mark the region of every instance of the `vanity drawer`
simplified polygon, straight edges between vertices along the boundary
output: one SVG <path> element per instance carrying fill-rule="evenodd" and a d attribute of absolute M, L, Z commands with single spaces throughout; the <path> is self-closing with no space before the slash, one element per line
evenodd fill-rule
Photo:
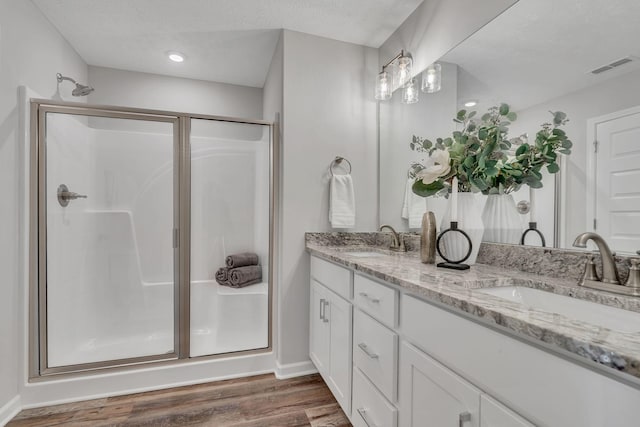
<path fill-rule="evenodd" d="M 346 268 L 337 265 L 319 258 L 312 256 L 310 269 L 311 271 L 311 277 L 344 298 L 351 299 L 352 295 L 352 272 Z"/>
<path fill-rule="evenodd" d="M 397 427 L 397 409 L 386 400 L 379 392 L 359 370 L 355 368 L 353 378 L 353 408 L 352 419 L 354 427 Z"/>
<path fill-rule="evenodd" d="M 388 399 L 394 402 L 397 395 L 398 335 L 381 324 L 360 310 L 354 310 L 354 328 L 353 355 L 354 365 L 359 368 Z"/>
<path fill-rule="evenodd" d="M 398 291 L 365 277 L 358 275 L 354 275 L 354 301 L 360 308 L 385 324 L 393 328 L 397 326 Z"/>

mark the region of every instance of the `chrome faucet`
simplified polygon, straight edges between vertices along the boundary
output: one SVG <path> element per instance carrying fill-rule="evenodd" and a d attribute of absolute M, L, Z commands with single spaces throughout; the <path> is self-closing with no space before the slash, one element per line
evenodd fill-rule
<path fill-rule="evenodd" d="M 601 236 L 592 232 L 586 232 L 577 236 L 573 244 L 573 247 L 586 248 L 588 240 L 592 240 L 596 244 L 600 253 L 602 261 L 602 270 L 603 272 L 601 282 L 616 285 L 620 285 L 620 282 L 617 269 L 615 263 L 614 256 L 607 244 Z"/>
<path fill-rule="evenodd" d="M 394 230 L 394 228 L 389 225 L 382 225 L 379 230 L 380 232 L 385 228 L 387 228 L 393 233 L 392 242 L 389 248 L 390 250 L 400 252 L 406 252 L 406 249 L 404 241 L 400 235 Z"/>

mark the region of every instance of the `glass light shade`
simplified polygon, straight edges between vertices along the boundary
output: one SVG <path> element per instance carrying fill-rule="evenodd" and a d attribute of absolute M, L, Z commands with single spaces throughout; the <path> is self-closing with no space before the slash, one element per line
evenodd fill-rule
<path fill-rule="evenodd" d="M 401 56 L 398 60 L 397 66 L 398 74 L 398 87 L 404 87 L 411 80 L 412 76 L 411 74 L 412 70 L 412 58 L 409 56 Z"/>
<path fill-rule="evenodd" d="M 408 104 L 412 104 L 418 102 L 418 90 L 415 78 L 411 78 L 404 88 L 403 91 L 402 103 Z"/>
<path fill-rule="evenodd" d="M 378 74 L 376 82 L 375 95 L 375 99 L 380 100 L 387 100 L 391 98 L 392 94 L 392 79 L 391 74 L 386 71 L 382 71 L 382 72 Z"/>
<path fill-rule="evenodd" d="M 422 76 L 422 83 L 421 88 L 422 92 L 429 93 L 433 93 L 438 92 L 441 88 L 441 64 L 435 63 L 429 66 L 423 71 Z"/>

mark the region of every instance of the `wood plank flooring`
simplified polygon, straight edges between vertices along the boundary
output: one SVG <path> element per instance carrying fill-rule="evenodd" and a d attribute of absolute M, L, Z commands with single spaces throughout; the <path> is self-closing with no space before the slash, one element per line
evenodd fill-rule
<path fill-rule="evenodd" d="M 28 426 L 32 427 L 47 426 L 151 426 L 156 427 L 173 426 L 256 427 L 346 427 L 351 425 L 326 385 L 318 374 L 278 381 L 272 374 L 256 376 L 135 394 L 105 398 L 26 410 L 21 411 L 7 426 Z"/>

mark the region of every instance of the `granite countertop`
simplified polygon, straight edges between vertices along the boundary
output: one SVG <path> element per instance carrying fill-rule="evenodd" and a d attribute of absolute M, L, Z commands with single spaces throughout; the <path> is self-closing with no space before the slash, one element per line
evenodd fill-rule
<path fill-rule="evenodd" d="M 481 319 L 485 323 L 495 324 L 528 338 L 542 342 L 549 348 L 563 350 L 624 373 L 640 379 L 640 331 L 630 332 L 609 329 L 551 312 L 525 307 L 521 304 L 481 292 L 482 288 L 505 286 L 518 286 L 541 289 L 555 293 L 640 313 L 640 298 L 623 296 L 589 289 L 577 286 L 576 280 L 540 275 L 488 265 L 476 264 L 470 270 L 462 271 L 444 269 L 420 262 L 418 252 L 395 253 L 376 246 L 334 244 L 307 237 L 306 249 L 311 254 L 377 278 L 398 286 L 410 294 L 446 305 Z M 355 251 L 378 252 L 377 256 L 351 255 Z"/>

